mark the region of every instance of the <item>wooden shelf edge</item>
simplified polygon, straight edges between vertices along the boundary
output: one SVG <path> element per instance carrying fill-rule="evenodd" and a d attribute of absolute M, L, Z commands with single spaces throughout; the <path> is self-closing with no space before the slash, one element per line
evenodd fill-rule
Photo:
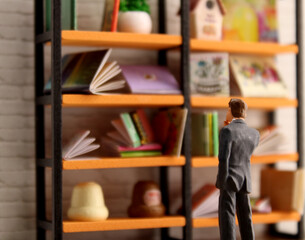
<path fill-rule="evenodd" d="M 217 51 L 233 53 L 240 54 L 266 55 L 273 55 L 285 53 L 290 53 L 297 54 L 299 51 L 297 44 L 286 45 L 282 45 L 277 43 L 257 42 L 230 41 L 225 40 L 223 41 L 209 41 L 197 39 L 190 39 L 190 47 L 192 51 Z"/>
<path fill-rule="evenodd" d="M 228 102 L 229 102 L 231 98 L 238 98 L 242 99 L 247 103 L 248 107 L 249 108 L 266 110 L 270 110 L 275 109 L 281 107 L 292 107 L 294 108 L 298 106 L 298 100 L 296 99 L 282 98 L 270 98 L 248 97 L 232 96 L 228 97 L 206 96 L 191 96 L 191 103 L 192 107 L 197 108 L 227 108 L 228 106 Z"/>
<path fill-rule="evenodd" d="M 63 160 L 63 170 L 69 170 L 92 169 L 96 169 L 117 168 L 140 167 L 149 167 L 172 166 L 181 166 L 185 165 L 185 157 L 183 156 L 178 157 L 170 156 L 153 157 L 133 158 L 103 158 L 95 160 Z"/>
<path fill-rule="evenodd" d="M 297 212 L 293 212 L 295 211 L 289 212 L 275 211 L 273 212 L 268 214 L 258 213 L 253 213 L 253 214 L 252 218 L 253 224 L 266 224 L 277 223 L 283 221 L 300 221 L 301 217 L 301 215 Z M 193 227 L 195 228 L 210 227 L 214 227 L 218 226 L 218 218 L 216 217 L 214 218 L 193 218 L 192 223 L 193 221 Z M 236 219 L 236 224 L 238 224 L 237 220 Z"/>
<path fill-rule="evenodd" d="M 82 232 L 103 231 L 118 230 L 141 229 L 163 228 L 172 227 L 181 227 L 185 226 L 185 218 L 182 216 L 164 216 L 166 217 L 154 218 L 111 218 L 104 221 L 87 222 L 67 221 L 63 221 L 63 233 Z"/>
<path fill-rule="evenodd" d="M 270 155 L 254 156 L 251 159 L 251 164 L 268 164 L 283 161 L 297 162 L 299 159 L 299 154 L 297 153 L 292 153 L 288 154 L 274 154 Z M 199 156 L 197 157 L 193 157 L 192 160 L 192 167 L 209 167 L 218 166 L 218 158 L 216 157 L 209 157 Z"/>
<path fill-rule="evenodd" d="M 65 107 L 130 107 L 134 106 L 145 107 L 173 106 L 179 106 L 183 105 L 184 101 L 184 97 L 181 95 L 155 95 L 133 94 L 129 94 L 107 95 L 96 95 L 74 94 L 62 94 L 62 106 Z"/>
<path fill-rule="evenodd" d="M 76 46 L 74 45 L 83 46 L 96 46 L 115 47 L 151 49 L 162 49 L 173 48 L 181 46 L 182 42 L 182 38 L 178 35 L 160 34 L 143 34 L 131 33 L 113 32 L 91 31 L 62 31 L 62 45 L 69 45 Z"/>

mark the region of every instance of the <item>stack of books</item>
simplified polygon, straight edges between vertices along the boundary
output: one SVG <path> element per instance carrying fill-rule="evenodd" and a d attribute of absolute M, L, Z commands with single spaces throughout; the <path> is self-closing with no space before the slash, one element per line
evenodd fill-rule
<path fill-rule="evenodd" d="M 192 154 L 195 156 L 218 156 L 219 146 L 219 137 L 218 116 L 218 112 L 208 112 L 204 113 L 199 113 L 201 114 L 196 113 L 192 114 Z"/>
<path fill-rule="evenodd" d="M 186 109 L 175 108 L 158 112 L 154 117 L 151 124 L 144 110 L 140 109 L 132 112 L 127 112 L 121 113 L 119 118 L 112 120 L 111 123 L 115 130 L 107 132 L 106 135 L 102 139 L 102 144 L 113 150 L 112 153 L 117 155 L 118 154 L 122 157 L 134 157 L 157 156 L 163 154 L 180 156 L 185 123 L 187 113 Z"/>

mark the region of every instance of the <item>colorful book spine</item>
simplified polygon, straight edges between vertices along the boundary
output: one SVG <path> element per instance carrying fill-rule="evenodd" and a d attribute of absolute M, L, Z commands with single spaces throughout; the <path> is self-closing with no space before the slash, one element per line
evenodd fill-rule
<path fill-rule="evenodd" d="M 213 155 L 217 157 L 219 152 L 219 146 L 218 129 L 218 112 L 213 112 L 212 115 L 212 123 L 213 139 Z"/>
<path fill-rule="evenodd" d="M 139 147 L 141 145 L 141 141 L 139 136 L 134 125 L 130 115 L 129 113 L 121 113 L 120 116 L 128 133 L 133 144 L 133 147 Z"/>
<path fill-rule="evenodd" d="M 204 113 L 203 118 L 203 144 L 204 152 L 204 156 L 210 156 L 209 141 L 209 125 L 208 114 L 206 113 Z"/>
<path fill-rule="evenodd" d="M 159 151 L 136 151 L 134 152 L 120 152 L 121 157 L 141 157 L 156 156 L 160 156 L 161 154 L 161 152 Z"/>
<path fill-rule="evenodd" d="M 141 140 L 141 144 L 145 144 L 152 143 L 154 140 L 152 128 L 146 115 L 144 111 L 145 110 L 140 109 L 135 112 L 131 113 L 132 119 L 139 135 Z"/>
<path fill-rule="evenodd" d="M 118 147 L 118 151 L 123 152 L 140 151 L 155 151 L 159 150 L 160 151 L 162 150 L 162 146 L 161 145 L 157 143 L 153 143 L 153 144 L 142 145 L 139 147 L 134 148 L 132 147 L 128 147 L 120 146 Z"/>
<path fill-rule="evenodd" d="M 213 135 L 212 120 L 212 113 L 208 113 L 208 120 L 209 136 L 209 156 L 213 156 Z"/>
<path fill-rule="evenodd" d="M 147 137 L 148 144 L 149 143 L 151 143 L 155 141 L 154 137 L 154 133 L 153 132 L 152 127 L 148 118 L 144 110 L 142 109 L 138 109 L 136 112 L 139 118 L 141 124 Z"/>
<path fill-rule="evenodd" d="M 118 15 L 120 3 L 120 0 L 114 0 L 114 5 L 112 15 L 111 28 L 111 32 L 116 32 L 117 30 Z"/>

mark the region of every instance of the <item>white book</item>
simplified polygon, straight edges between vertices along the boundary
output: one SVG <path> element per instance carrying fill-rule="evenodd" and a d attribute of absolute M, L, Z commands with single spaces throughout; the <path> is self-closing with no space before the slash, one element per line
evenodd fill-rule
<path fill-rule="evenodd" d="M 63 147 L 63 158 L 66 160 L 74 160 L 81 155 L 91 152 L 99 148 L 101 146 L 98 144 L 93 144 L 93 142 L 97 139 L 93 138 L 87 138 L 90 133 L 89 129 L 85 131 L 82 131 L 77 134 L 69 141 L 67 145 Z"/>

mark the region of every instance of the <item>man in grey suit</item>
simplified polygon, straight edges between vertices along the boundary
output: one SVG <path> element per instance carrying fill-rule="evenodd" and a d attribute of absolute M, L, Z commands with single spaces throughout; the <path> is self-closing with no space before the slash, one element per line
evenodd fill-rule
<path fill-rule="evenodd" d="M 254 234 L 252 220 L 252 212 L 248 194 L 251 192 L 251 184 L 250 159 L 253 152 L 259 141 L 259 135 L 258 131 L 252 128 L 248 127 L 245 121 L 247 107 L 246 103 L 240 99 L 231 99 L 229 103 L 225 124 L 229 124 L 221 129 L 219 136 L 219 161 L 216 187 L 220 189 L 219 206 L 219 227 L 221 240 L 235 240 L 235 212 L 236 212 L 239 224 L 240 233 L 242 240 L 254 240 Z"/>

